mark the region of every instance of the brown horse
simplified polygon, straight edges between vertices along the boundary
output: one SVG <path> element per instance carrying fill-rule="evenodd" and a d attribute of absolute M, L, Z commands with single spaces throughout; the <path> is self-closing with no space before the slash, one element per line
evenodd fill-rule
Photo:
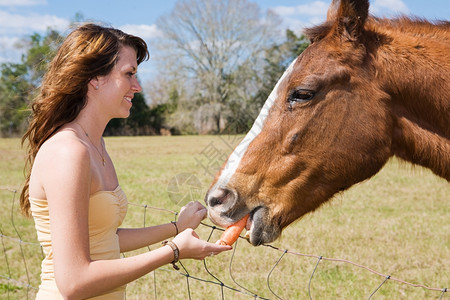
<path fill-rule="evenodd" d="M 305 30 L 312 43 L 288 68 L 269 97 L 250 131 L 230 156 L 216 177 L 205 198 L 211 220 L 224 228 L 247 214 L 251 216 L 247 226 L 250 231 L 250 242 L 254 245 L 271 242 L 279 236 L 282 229 L 303 215 L 314 210 L 337 193 L 376 174 L 392 156 L 429 168 L 437 175 L 450 181 L 450 22 L 431 22 L 403 17 L 396 19 L 379 19 L 368 15 L 369 0 L 334 0 L 329 9 L 325 24 Z"/>

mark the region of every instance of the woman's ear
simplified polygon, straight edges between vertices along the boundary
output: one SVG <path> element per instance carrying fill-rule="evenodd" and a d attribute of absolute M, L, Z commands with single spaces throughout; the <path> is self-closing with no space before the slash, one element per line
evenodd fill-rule
<path fill-rule="evenodd" d="M 99 81 L 97 77 L 93 77 L 95 78 L 92 78 L 89 82 L 90 85 L 96 90 L 98 90 L 99 86 Z"/>

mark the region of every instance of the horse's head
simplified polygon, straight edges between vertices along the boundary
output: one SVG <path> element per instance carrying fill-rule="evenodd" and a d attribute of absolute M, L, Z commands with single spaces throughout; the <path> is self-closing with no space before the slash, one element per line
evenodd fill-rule
<path fill-rule="evenodd" d="M 380 90 L 375 79 L 375 71 L 370 68 L 371 57 L 364 41 L 371 38 L 364 30 L 364 23 L 368 15 L 368 1 L 343 0 L 333 2 L 329 10 L 327 20 L 324 24 L 308 30 L 312 43 L 288 68 L 269 97 L 251 130 L 230 156 L 228 160 L 216 177 L 205 199 L 208 206 L 210 219 L 220 226 L 227 226 L 250 212 L 251 219 L 250 242 L 254 245 L 271 242 L 279 236 L 282 229 L 306 213 L 314 210 L 338 192 L 375 174 L 385 163 L 391 154 L 390 146 L 392 126 L 388 109 L 387 95 Z"/>

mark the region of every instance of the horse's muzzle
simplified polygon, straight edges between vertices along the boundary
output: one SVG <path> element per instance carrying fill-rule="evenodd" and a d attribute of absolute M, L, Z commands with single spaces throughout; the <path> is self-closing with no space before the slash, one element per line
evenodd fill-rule
<path fill-rule="evenodd" d="M 217 225 L 225 228 L 231 225 L 239 220 L 249 212 L 244 202 L 239 199 L 237 192 L 233 189 L 228 188 L 224 187 L 218 187 L 210 190 L 207 194 L 205 198 L 205 202 L 208 208 L 208 213 L 209 217 L 213 223 Z"/>
<path fill-rule="evenodd" d="M 217 225 L 225 228 L 235 223 L 247 214 L 250 214 L 250 220 L 249 222 L 251 225 L 249 229 L 249 240 L 252 245 L 256 246 L 274 241 L 281 234 L 281 228 L 271 221 L 269 209 L 263 205 L 258 205 L 254 207 L 248 207 L 244 200 L 240 198 L 236 190 L 228 188 L 214 188 L 209 191 L 206 196 L 205 199 L 208 209 L 208 215 L 211 221 Z"/>

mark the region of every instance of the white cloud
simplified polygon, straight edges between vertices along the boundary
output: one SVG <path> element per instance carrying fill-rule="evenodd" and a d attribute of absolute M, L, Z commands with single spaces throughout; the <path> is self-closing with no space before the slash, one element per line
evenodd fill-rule
<path fill-rule="evenodd" d="M 0 36 L 0 63 L 9 62 L 15 62 L 19 61 L 23 51 L 19 49 L 18 49 L 14 46 L 20 41 L 20 37 L 14 37 Z"/>
<path fill-rule="evenodd" d="M 322 1 L 315 1 L 313 2 L 296 6 L 278 6 L 271 9 L 281 16 L 303 15 L 314 16 L 325 16 L 330 4 Z"/>
<path fill-rule="evenodd" d="M 283 20 L 285 27 L 295 30 L 301 30 L 305 27 L 319 24 L 324 21 L 325 21 L 327 12 L 329 6 L 329 2 L 319 1 L 314 1 L 312 2 L 295 6 L 277 6 L 270 9 L 280 16 Z"/>
<path fill-rule="evenodd" d="M 3 11 L 0 11 L 0 34 L 24 34 L 36 32 L 44 32 L 49 27 L 59 30 L 65 30 L 69 26 L 70 22 L 65 19 L 50 15 L 44 15 L 34 14 L 26 15 L 14 14 Z"/>
<path fill-rule="evenodd" d="M 126 24 L 128 25 L 121 26 L 120 29 L 126 33 L 138 36 L 146 40 L 162 36 L 162 32 L 158 29 L 156 25 L 150 25 L 140 24 L 142 25 Z"/>
<path fill-rule="evenodd" d="M 371 4 L 370 9 L 371 14 L 382 16 L 389 16 L 395 14 L 400 14 L 398 13 L 407 14 L 411 12 L 402 0 L 376 0 Z"/>
<path fill-rule="evenodd" d="M 26 6 L 43 5 L 47 5 L 47 0 L 0 0 L 0 6 L 10 7 L 19 6 Z"/>
<path fill-rule="evenodd" d="M 18 37 L 12 37 L 0 36 L 0 49 L 4 47 L 5 45 L 9 45 L 14 44 L 20 40 Z"/>

